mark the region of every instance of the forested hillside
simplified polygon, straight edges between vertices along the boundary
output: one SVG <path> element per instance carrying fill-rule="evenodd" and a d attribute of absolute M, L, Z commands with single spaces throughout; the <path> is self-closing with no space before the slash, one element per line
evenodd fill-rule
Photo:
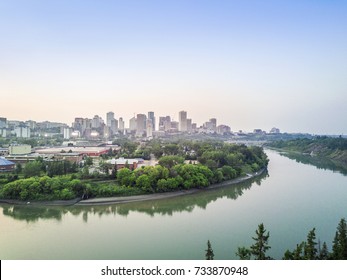
<path fill-rule="evenodd" d="M 347 164 L 347 139 L 341 137 L 335 138 L 329 137 L 323 136 L 325 137 L 318 137 L 310 139 L 306 138 L 302 139 L 298 139 L 286 141 L 277 141 L 267 144 L 270 147 L 281 149 L 289 151 L 299 152 L 305 154 L 309 154 L 312 156 L 327 157 L 327 158 Z"/>

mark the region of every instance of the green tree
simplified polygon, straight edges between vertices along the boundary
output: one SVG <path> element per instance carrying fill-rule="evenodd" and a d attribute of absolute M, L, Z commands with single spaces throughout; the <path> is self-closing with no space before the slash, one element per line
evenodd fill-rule
<path fill-rule="evenodd" d="M 206 254 L 205 253 L 206 260 L 214 260 L 214 253 L 212 248 L 211 245 L 210 241 L 208 239 L 207 246 L 207 250 L 205 250 Z"/>
<path fill-rule="evenodd" d="M 330 254 L 329 253 L 326 242 L 323 242 L 322 248 L 320 250 L 318 259 L 322 260 L 326 260 L 328 259 Z"/>
<path fill-rule="evenodd" d="M 316 246 L 317 246 L 315 231 L 315 228 L 314 228 L 308 233 L 307 238 L 307 242 L 305 243 L 304 250 L 304 258 L 308 260 L 313 260 L 317 259 L 317 255 L 318 251 Z"/>
<path fill-rule="evenodd" d="M 118 181 L 120 185 L 125 186 L 133 186 L 135 182 L 136 179 L 134 173 L 130 169 L 126 168 L 123 168 L 117 171 L 117 181 Z"/>
<path fill-rule="evenodd" d="M 21 163 L 16 163 L 15 172 L 16 174 L 20 174 L 22 172 L 23 168 Z"/>
<path fill-rule="evenodd" d="M 93 165 L 93 159 L 90 157 L 86 157 L 85 162 L 86 165 L 89 166 Z"/>
<path fill-rule="evenodd" d="M 252 239 L 256 242 L 249 248 L 251 249 L 251 253 L 255 258 L 257 260 L 266 260 L 271 258 L 267 256 L 266 257 L 266 252 L 272 247 L 268 245 L 269 236 L 270 236 L 268 231 L 267 234 L 264 226 L 263 223 L 261 223 L 256 231 L 256 237 L 252 237 Z"/>
<path fill-rule="evenodd" d="M 183 157 L 171 155 L 172 156 L 165 156 L 161 157 L 158 163 L 160 165 L 169 169 L 176 165 L 185 163 L 184 162 L 184 158 Z"/>
<path fill-rule="evenodd" d="M 250 260 L 251 258 L 251 250 L 249 248 L 243 247 L 238 247 L 238 252 L 237 250 L 236 254 L 239 258 L 241 260 Z"/>
<path fill-rule="evenodd" d="M 136 187 L 137 187 L 143 190 L 148 192 L 153 191 L 150 180 L 149 176 L 145 174 L 144 174 L 140 176 L 136 179 Z"/>
<path fill-rule="evenodd" d="M 39 176 L 41 174 L 42 166 L 40 162 L 38 161 L 32 161 L 34 162 L 30 162 L 26 163 L 23 169 L 23 173 L 25 178 L 33 177 L 35 176 Z"/>
<path fill-rule="evenodd" d="M 338 260 L 346 260 L 347 258 L 347 230 L 346 221 L 345 219 L 341 219 L 338 225 L 334 240 L 333 239 L 332 257 L 333 259 Z"/>

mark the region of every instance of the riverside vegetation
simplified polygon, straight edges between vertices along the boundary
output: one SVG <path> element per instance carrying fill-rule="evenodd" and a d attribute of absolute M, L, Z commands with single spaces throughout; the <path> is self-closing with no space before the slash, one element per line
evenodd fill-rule
<path fill-rule="evenodd" d="M 126 140 L 122 145 L 117 155 L 111 150 L 108 156 L 122 156 L 126 157 L 141 156 L 148 159 L 152 153 L 159 160 L 157 166 L 148 166 L 133 170 L 128 167 L 117 170 L 113 168 L 110 174 L 109 167 L 103 160 L 99 166 L 100 172 L 95 171 L 90 175 L 89 168 L 93 163 L 91 158 L 86 158 L 82 167 L 67 161 L 44 162 L 40 157 L 36 161 L 27 163 L 24 167 L 17 165 L 14 174 L 0 175 L 0 199 L 35 200 L 67 200 L 79 197 L 83 198 L 121 196 L 182 190 L 187 190 L 193 188 L 205 188 L 212 184 L 234 179 L 248 173 L 260 171 L 268 165 L 268 158 L 261 147 L 230 144 L 219 142 L 201 142 L 185 141 L 174 143 L 151 141 L 144 146 Z"/>
<path fill-rule="evenodd" d="M 321 245 L 320 241 L 316 239 L 315 228 L 309 231 L 307 235 L 307 240 L 297 244 L 294 250 L 288 250 L 284 253 L 283 260 L 347 260 L 347 226 L 346 221 L 343 217 L 339 223 L 336 230 L 335 236 L 332 243 L 332 250 L 330 253 L 326 242 Z M 256 231 L 256 236 L 251 238 L 255 241 L 250 247 L 239 247 L 236 253 L 240 260 L 269 260 L 274 259 L 267 255 L 267 251 L 270 249 L 269 242 L 270 233 L 264 227 L 263 223 L 261 223 Z M 209 239 L 207 243 L 207 248 L 205 256 L 205 260 L 213 260 L 215 256 Z"/>
<path fill-rule="evenodd" d="M 281 149 L 286 151 L 297 152 L 314 156 L 327 158 L 345 165 L 347 164 L 347 139 L 341 137 L 335 138 L 324 136 L 320 136 L 310 139 L 309 138 L 297 139 L 286 141 L 276 141 L 268 143 L 267 145 L 272 148 Z"/>

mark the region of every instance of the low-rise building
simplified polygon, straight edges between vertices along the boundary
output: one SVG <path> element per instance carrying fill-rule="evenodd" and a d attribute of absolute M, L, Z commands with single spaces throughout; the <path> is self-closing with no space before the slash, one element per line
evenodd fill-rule
<path fill-rule="evenodd" d="M 83 159 L 83 155 L 80 153 L 71 153 L 67 152 L 69 153 L 63 153 L 55 154 L 53 159 L 61 161 L 65 160 L 69 161 L 73 163 L 80 163 Z"/>
<path fill-rule="evenodd" d="M 49 154 L 54 155 L 62 153 L 78 153 L 84 156 L 97 157 L 103 154 L 107 154 L 109 150 L 109 147 L 73 147 L 75 146 L 68 147 L 64 146 L 66 147 L 58 147 L 41 149 L 37 149 L 35 152 L 41 155 L 47 155 Z"/>
<path fill-rule="evenodd" d="M 32 151 L 31 146 L 29 145 L 12 145 L 10 146 L 9 147 L 9 154 L 12 155 L 26 155 L 31 153 Z"/>
<path fill-rule="evenodd" d="M 139 167 L 139 165 L 140 165 L 144 164 L 144 160 L 141 158 L 132 159 L 128 159 L 121 157 L 121 158 L 109 160 L 106 162 L 108 163 L 115 167 L 117 170 L 127 167 L 132 170 L 133 170 Z"/>
<path fill-rule="evenodd" d="M 0 157 L 0 172 L 9 172 L 14 170 L 15 168 L 15 163 L 4 158 Z"/>

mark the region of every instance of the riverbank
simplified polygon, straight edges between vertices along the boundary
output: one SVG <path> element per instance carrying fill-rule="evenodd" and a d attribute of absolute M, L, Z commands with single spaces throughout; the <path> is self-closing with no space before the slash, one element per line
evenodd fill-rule
<path fill-rule="evenodd" d="M 0 203 L 3 203 L 15 205 L 38 206 L 70 206 L 74 205 L 79 206 L 91 206 L 95 205 L 116 204 L 144 201 L 162 199 L 187 195 L 202 191 L 209 190 L 239 183 L 249 180 L 262 174 L 265 172 L 266 168 L 254 173 L 248 174 L 245 176 L 234 179 L 211 185 L 207 188 L 201 189 L 179 190 L 181 191 L 159 193 L 140 195 L 130 196 L 110 197 L 98 198 L 94 198 L 83 200 L 77 198 L 72 200 L 36 201 L 25 201 L 5 199 L 0 199 Z"/>
<path fill-rule="evenodd" d="M 214 184 L 206 188 L 200 189 L 196 189 L 184 190 L 172 192 L 158 193 L 142 195 L 133 196 L 117 197 L 99 198 L 95 198 L 84 200 L 82 200 L 74 205 L 79 205 L 83 206 L 90 205 L 114 204 L 116 204 L 142 201 L 155 200 L 180 196 L 192 194 L 198 192 L 209 190 L 239 183 L 249 180 L 264 173 L 266 169 L 265 168 L 257 172 L 241 177 L 216 184 Z"/>
<path fill-rule="evenodd" d="M 76 199 L 68 200 L 58 200 L 46 201 L 48 200 L 42 201 L 25 201 L 9 199 L 0 199 L 0 204 L 6 204 L 17 205 L 36 206 L 70 206 L 74 205 L 80 201 L 81 201 L 81 198 L 74 198 Z"/>

